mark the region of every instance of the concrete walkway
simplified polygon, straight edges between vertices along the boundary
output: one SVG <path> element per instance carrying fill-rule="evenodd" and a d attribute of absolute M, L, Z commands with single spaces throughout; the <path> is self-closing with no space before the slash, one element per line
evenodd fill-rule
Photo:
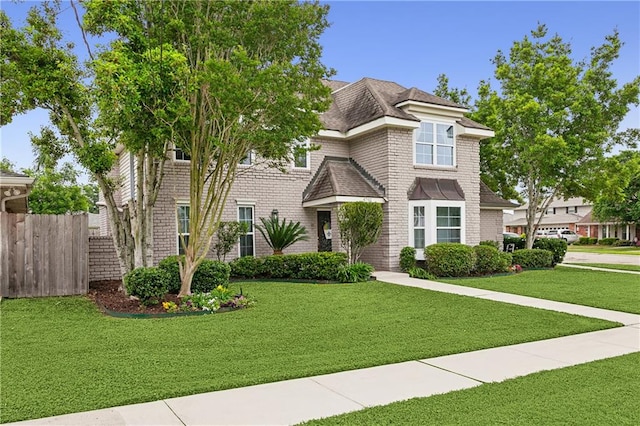
<path fill-rule="evenodd" d="M 625 324 L 618 328 L 477 351 L 292 380 L 169 399 L 153 402 L 53 417 L 17 423 L 23 425 L 288 425 L 416 397 L 424 397 L 477 386 L 487 382 L 497 382 L 545 370 L 555 369 L 640 351 L 640 315 L 619 312 L 459 286 L 409 278 L 407 274 L 377 271 L 376 276 L 381 281 L 474 297 L 604 319 Z"/>

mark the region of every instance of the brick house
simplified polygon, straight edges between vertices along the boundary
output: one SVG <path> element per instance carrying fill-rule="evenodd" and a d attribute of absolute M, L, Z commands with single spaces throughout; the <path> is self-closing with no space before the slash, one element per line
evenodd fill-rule
<path fill-rule="evenodd" d="M 333 104 L 321 117 L 325 129 L 305 143 L 320 147 L 292 159 L 290 167 L 285 173 L 268 167 L 251 154 L 241 164 L 223 215 L 225 221 L 237 220 L 254 223 L 260 218 L 276 214 L 282 218 L 301 222 L 308 229 L 310 240 L 292 245 L 286 253 L 332 250 L 340 250 L 339 234 L 328 230 L 337 227 L 336 210 L 341 203 L 360 200 L 381 203 L 384 211 L 383 229 L 379 241 L 365 250 L 362 260 L 382 270 L 397 270 L 400 250 L 405 246 L 423 247 L 441 241 L 461 242 L 473 246 L 483 240 L 502 240 L 502 211 L 515 205 L 500 198 L 480 182 L 479 144 L 481 140 L 495 135 L 492 130 L 463 116 L 467 109 L 454 103 L 415 88 L 408 89 L 393 82 L 364 78 L 352 84 L 335 81 L 326 82 L 332 90 Z M 179 252 L 178 232 L 187 230 L 189 170 L 188 158 L 177 149 L 165 168 L 165 175 L 154 213 L 154 262 Z M 266 255 L 272 253 L 261 235 L 251 226 L 251 232 L 243 238 L 227 259 L 246 255 Z M 131 196 L 131 158 L 122 151 L 116 171 L 123 183 L 119 197 L 124 204 Z M 102 233 L 107 233 L 106 216 L 102 208 Z"/>
<path fill-rule="evenodd" d="M 575 232 L 580 236 L 600 239 L 605 238 L 617 238 L 621 240 L 633 240 L 640 237 L 640 229 L 637 225 L 611 222 L 599 222 L 592 217 L 593 205 L 584 199 L 577 197 L 565 199 L 559 198 L 551 202 L 540 224 L 539 229 L 547 231 L 553 231 L 567 229 Z M 513 216 L 505 222 L 505 229 L 510 232 L 526 233 L 526 211 L 528 204 L 515 208 Z"/>

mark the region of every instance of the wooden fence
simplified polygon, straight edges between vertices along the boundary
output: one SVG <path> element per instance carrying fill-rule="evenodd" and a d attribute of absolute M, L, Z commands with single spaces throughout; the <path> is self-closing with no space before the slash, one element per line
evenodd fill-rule
<path fill-rule="evenodd" d="M 23 297 L 58 296 L 78 294 L 86 294 L 88 290 L 88 259 L 89 247 L 88 218 L 86 214 L 78 215 L 37 215 L 0 212 L 0 297 L 16 298 Z"/>

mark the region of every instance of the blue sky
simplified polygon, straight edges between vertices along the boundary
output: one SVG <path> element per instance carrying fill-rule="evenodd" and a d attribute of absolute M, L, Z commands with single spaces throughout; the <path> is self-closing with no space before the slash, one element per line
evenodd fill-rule
<path fill-rule="evenodd" d="M 640 73 L 640 0 L 617 2 L 571 1 L 567 2 L 535 1 L 449 1 L 445 2 L 413 1 L 409 2 L 345 1 L 322 2 L 330 5 L 329 20 L 331 25 L 320 39 L 324 49 L 324 63 L 336 70 L 335 79 L 352 82 L 364 77 L 369 77 L 394 81 L 406 87 L 417 87 L 431 93 L 437 85 L 436 77 L 442 73 L 448 75 L 451 87 L 466 87 L 474 96 L 479 80 L 493 78 L 494 67 L 491 61 L 499 49 L 507 53 L 514 41 L 520 40 L 540 23 L 545 23 L 551 33 L 558 33 L 564 41 L 572 44 L 574 61 L 587 58 L 592 47 L 602 44 L 606 35 L 611 34 L 616 27 L 624 44 L 620 57 L 614 64 L 612 71 L 619 82 L 628 82 Z M 41 126 L 47 123 L 47 114 L 42 111 L 36 111 L 15 118 L 12 124 L 0 128 L 0 155 L 8 158 L 20 168 L 32 166 L 33 158 L 28 132 L 38 133 Z M 17 5 L 3 0 L 1 5 L 16 25 L 20 25 L 31 2 Z M 79 40 L 71 9 L 64 13 L 65 31 L 75 41 Z M 633 108 L 621 125 L 621 129 L 640 126 L 640 109 Z"/>

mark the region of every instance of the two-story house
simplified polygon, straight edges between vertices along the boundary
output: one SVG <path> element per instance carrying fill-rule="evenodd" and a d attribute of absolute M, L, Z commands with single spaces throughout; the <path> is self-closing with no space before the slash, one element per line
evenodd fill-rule
<path fill-rule="evenodd" d="M 320 147 L 303 155 L 292 156 L 290 168 L 285 173 L 262 164 L 259 158 L 249 155 L 241 164 L 223 215 L 223 221 L 239 220 L 250 224 L 250 232 L 240 239 L 237 250 L 229 257 L 271 254 L 268 245 L 252 225 L 261 217 L 272 215 L 303 223 L 312 238 L 289 247 L 288 253 L 316 251 L 340 250 L 336 213 L 342 203 L 361 200 L 383 204 L 384 222 L 379 242 L 365 250 L 362 260 L 384 270 L 397 269 L 400 250 L 405 246 L 416 246 L 421 257 L 423 247 L 438 242 L 458 242 L 474 245 L 483 240 L 502 240 L 502 209 L 512 209 L 515 205 L 497 196 L 480 182 L 479 147 L 482 139 L 494 136 L 492 130 L 463 116 L 466 111 L 464 107 L 415 88 L 408 89 L 392 82 L 366 78 L 351 84 L 335 81 L 326 82 L 333 91 L 333 104 L 321 117 L 325 129 L 306 143 Z M 154 213 L 154 262 L 179 252 L 179 233 L 188 230 L 188 210 L 189 160 L 182 152 L 176 151 L 174 157 L 165 168 L 165 175 Z M 130 161 L 126 152 L 121 152 L 118 171 L 124 183 L 119 196 L 124 204 L 130 197 Z"/>
<path fill-rule="evenodd" d="M 566 199 L 558 198 L 550 203 L 540 223 L 539 229 L 544 231 L 569 230 L 574 231 L 580 236 L 596 238 L 617 238 L 621 240 L 633 240 L 640 237 L 640 228 L 634 224 L 607 222 L 598 222 L 592 215 L 593 205 L 584 199 L 576 197 Z M 515 208 L 512 217 L 505 219 L 505 229 L 510 232 L 521 233 L 526 233 L 526 212 L 528 204 Z"/>

